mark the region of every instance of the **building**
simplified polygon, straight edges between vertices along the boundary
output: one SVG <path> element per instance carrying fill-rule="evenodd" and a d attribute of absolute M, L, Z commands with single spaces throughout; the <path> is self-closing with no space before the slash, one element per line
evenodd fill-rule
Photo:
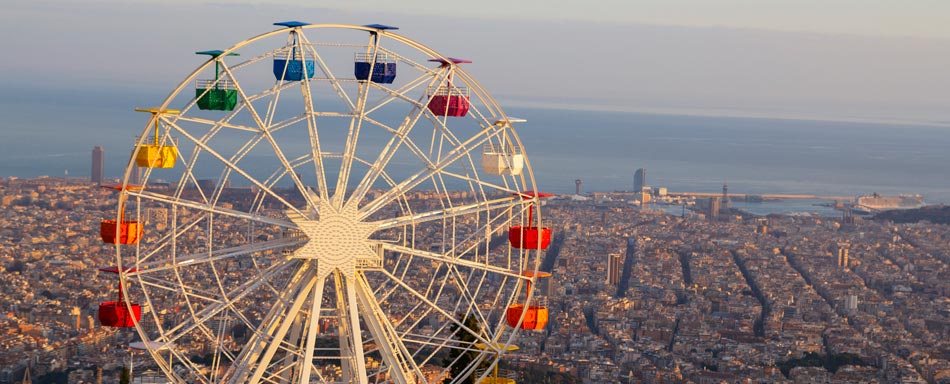
<path fill-rule="evenodd" d="M 618 285 L 620 281 L 622 264 L 621 261 L 621 255 L 618 253 L 608 254 L 606 280 L 607 285 L 614 286 Z"/>
<path fill-rule="evenodd" d="M 708 201 L 707 211 L 706 214 L 709 219 L 714 219 L 718 218 L 720 209 L 720 202 L 721 202 L 719 197 L 711 197 Z"/>
<path fill-rule="evenodd" d="M 835 243 L 833 250 L 835 255 L 837 259 L 837 266 L 842 267 L 849 267 L 849 254 L 850 242 L 845 241 Z"/>
<path fill-rule="evenodd" d="M 580 179 L 576 179 L 575 182 L 576 190 L 575 194 L 577 195 L 581 195 L 582 193 L 582 180 Z"/>
<path fill-rule="evenodd" d="M 104 173 L 104 151 L 102 146 L 95 146 L 92 152 L 91 179 L 92 182 L 98 184 L 102 184 Z"/>
<path fill-rule="evenodd" d="M 644 186 L 646 186 L 646 172 L 645 168 L 640 168 L 635 171 L 634 178 L 634 192 L 641 192 Z"/>

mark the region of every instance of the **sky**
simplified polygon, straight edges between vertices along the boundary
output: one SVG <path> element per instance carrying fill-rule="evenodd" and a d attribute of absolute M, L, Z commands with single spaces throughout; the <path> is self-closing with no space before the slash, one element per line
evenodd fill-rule
<path fill-rule="evenodd" d="M 381 23 L 400 26 L 400 32 L 448 55 L 470 58 L 476 62 L 466 67 L 503 105 L 708 115 L 807 118 L 813 119 L 915 122 L 950 126 L 950 25 L 950 0 L 603 0 L 597 1 L 485 0 L 477 2 L 391 1 L 353 1 L 247 0 L 227 1 L 7 0 L 0 16 L 0 53 L 0 101 L 22 99 L 26 93 L 41 90 L 77 95 L 77 102 L 92 102 L 87 94 L 118 93 L 138 104 L 162 97 L 202 61 L 193 51 L 222 48 L 271 29 L 274 21 L 297 20 L 319 23 Z"/>

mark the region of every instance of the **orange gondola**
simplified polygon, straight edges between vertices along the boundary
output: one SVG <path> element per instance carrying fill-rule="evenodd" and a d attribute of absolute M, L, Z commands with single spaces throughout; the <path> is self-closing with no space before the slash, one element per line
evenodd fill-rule
<path fill-rule="evenodd" d="M 544 328 L 548 322 L 549 316 L 549 309 L 540 302 L 535 305 L 516 304 L 509 306 L 506 310 L 506 321 L 509 326 L 529 330 L 540 330 Z M 533 271 L 524 271 L 521 275 L 531 278 L 544 278 L 552 276 L 549 272 Z M 531 292 L 531 280 L 528 280 L 526 287 L 526 295 Z"/>
<path fill-rule="evenodd" d="M 103 242 L 110 244 L 117 244 L 129 245 L 138 243 L 143 234 L 143 230 L 142 226 L 138 221 L 130 220 L 124 220 L 124 206 L 120 203 L 120 208 L 122 211 L 120 215 L 121 220 L 103 220 L 100 225 L 100 235 Z M 134 185 L 104 185 L 101 187 L 118 191 L 127 190 L 141 190 L 142 186 Z"/>

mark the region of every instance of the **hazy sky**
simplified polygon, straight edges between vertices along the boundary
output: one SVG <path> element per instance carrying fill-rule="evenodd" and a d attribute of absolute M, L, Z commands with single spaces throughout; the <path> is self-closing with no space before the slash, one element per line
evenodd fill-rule
<path fill-rule="evenodd" d="M 776 30 L 887 36 L 950 37 L 950 25 L 946 22 L 950 11 L 950 2 L 943 0 L 913 0 L 907 1 L 885 0 L 599 0 L 577 1 L 537 0 L 484 0 L 474 3 L 423 0 L 327 1 L 277 0 L 248 0 L 214 1 L 166 0 L 161 3 L 193 4 L 200 3 L 256 4 L 314 6 L 354 12 L 385 12 L 499 20 L 566 20 L 594 22 L 638 23 L 663 25 L 705 27 L 714 26 Z"/>
<path fill-rule="evenodd" d="M 477 2 L 399 1 L 331 1 L 253 0 L 206 2 L 183 1 L 124 1 L 6 0 L 0 16 L 0 100 L 18 97 L 20 89 L 44 88 L 81 94 L 88 91 L 137 93 L 155 102 L 203 60 L 192 52 L 227 47 L 243 39 L 274 29 L 274 21 L 297 20 L 319 23 L 381 23 L 401 26 L 400 32 L 446 54 L 475 60 L 467 69 L 504 105 L 534 105 L 701 114 L 950 122 L 950 22 L 950 0 L 605 0 L 597 1 L 485 0 Z"/>

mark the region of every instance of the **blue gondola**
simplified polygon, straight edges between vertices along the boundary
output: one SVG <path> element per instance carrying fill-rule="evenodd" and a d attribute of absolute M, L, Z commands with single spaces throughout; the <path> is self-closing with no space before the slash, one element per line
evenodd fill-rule
<path fill-rule="evenodd" d="M 299 81 L 305 78 L 312 79 L 314 75 L 315 65 L 313 59 L 305 59 L 305 55 L 303 51 L 298 50 L 298 38 L 296 29 L 310 24 L 294 21 L 274 23 L 274 25 L 282 26 L 294 29 L 290 33 L 292 37 L 292 49 L 283 57 L 275 58 L 273 64 L 273 72 L 277 80 Z"/>
<path fill-rule="evenodd" d="M 382 83 L 391 84 L 395 80 L 397 64 L 395 58 L 391 55 L 381 53 L 377 53 L 374 60 L 373 54 L 361 53 L 355 54 L 355 67 L 354 72 L 357 80 L 370 80 L 376 83 Z M 372 71 L 372 76 L 369 75 Z"/>
<path fill-rule="evenodd" d="M 374 53 L 356 53 L 355 60 L 354 74 L 357 80 L 365 81 L 370 80 L 376 83 L 392 84 L 396 76 L 396 56 L 378 51 Z M 370 24 L 363 27 L 373 28 L 375 31 L 370 31 L 372 39 L 371 46 L 376 46 L 378 41 L 378 31 L 383 30 L 396 30 L 396 27 L 379 24 Z"/>

